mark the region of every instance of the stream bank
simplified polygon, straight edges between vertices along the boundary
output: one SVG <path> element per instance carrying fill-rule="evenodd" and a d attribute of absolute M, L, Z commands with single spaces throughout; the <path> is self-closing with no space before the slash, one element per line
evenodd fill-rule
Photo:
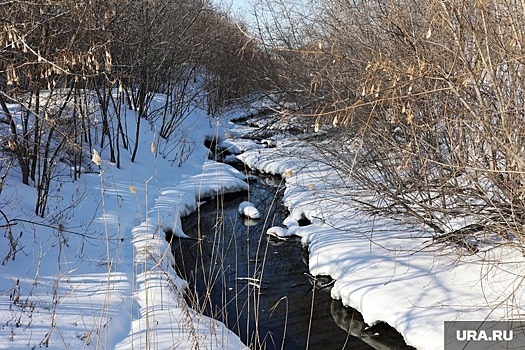
<path fill-rule="evenodd" d="M 193 237 L 201 237 L 202 241 L 177 240 L 172 244 L 177 273 L 189 283 L 188 303 L 194 308 L 223 322 L 247 344 L 256 349 L 373 349 L 369 345 L 340 328 L 333 317 L 350 313 L 338 309 L 326 291 L 313 289 L 307 275 L 308 269 L 304 262 L 305 256 L 299 240 L 277 240 L 265 234 L 267 228 L 281 224 L 288 214 L 281 204 L 280 188 L 268 185 L 270 183 L 279 184 L 279 179 L 260 178 L 250 182 L 250 193 L 218 197 L 199 207 L 198 211 L 182 220 L 184 232 Z M 239 203 L 248 198 L 265 216 L 259 220 L 250 220 L 240 217 L 237 210 Z"/>
<path fill-rule="evenodd" d="M 199 207 L 197 211 L 182 220 L 183 230 L 193 237 L 200 237 L 199 241 L 182 240 L 176 239 L 172 246 L 177 273 L 190 284 L 187 301 L 192 307 L 223 322 L 253 349 L 381 349 L 409 349 L 400 334 L 382 324 L 372 327 L 367 326 L 359 312 L 330 297 L 329 288 L 312 288 L 312 279 L 308 277 L 308 250 L 301 246 L 300 239 L 277 240 L 264 234 L 269 227 L 280 226 L 289 214 L 282 204 L 283 180 L 279 177 L 255 173 L 250 178 L 249 193 L 218 195 Z M 238 213 L 239 202 L 250 199 L 264 215 L 262 220 L 251 220 L 240 217 Z"/>

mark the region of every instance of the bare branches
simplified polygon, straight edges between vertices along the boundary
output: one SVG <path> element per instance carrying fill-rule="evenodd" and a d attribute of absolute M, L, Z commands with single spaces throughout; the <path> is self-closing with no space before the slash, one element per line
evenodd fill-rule
<path fill-rule="evenodd" d="M 261 57 L 256 45 L 247 40 L 233 19 L 212 6 L 209 0 L 129 1 L 112 0 L 83 3 L 67 1 L 53 1 L 13 2 L 0 7 L 0 116 L 9 127 L 2 130 L 6 139 L 4 153 L 16 158 L 22 173 L 22 182 L 37 187 L 38 199 L 35 210 L 41 216 L 45 215 L 53 180 L 61 163 L 69 166 L 76 180 L 95 145 L 109 152 L 108 158 L 119 167 L 123 149 L 131 150 L 131 160 L 135 161 L 138 151 L 141 123 L 161 120 L 160 133 L 168 146 L 160 154 L 181 162 L 188 156 L 170 148 L 184 142 L 184 132 L 176 129 L 195 108 L 206 106 L 211 115 L 230 100 L 259 89 L 261 80 L 255 77 Z M 136 111 L 133 131 L 128 130 L 122 111 L 126 107 Z M 155 94 L 165 94 L 166 102 L 163 110 L 152 110 L 151 105 Z"/>
<path fill-rule="evenodd" d="M 524 134 L 525 97 L 523 47 L 525 28 L 517 15 L 524 9 L 514 1 L 465 2 L 457 1 L 350 1 L 326 0 L 315 15 L 301 17 L 302 23 L 310 23 L 308 32 L 283 30 L 284 25 L 262 36 L 276 61 L 281 89 L 302 106 L 303 119 L 314 131 L 325 130 L 326 134 L 320 147 L 338 161 L 335 165 L 375 193 L 377 202 L 382 203 L 385 214 L 399 210 L 441 233 L 456 232 L 460 221 L 467 225 L 475 223 L 488 224 L 483 232 L 488 235 L 511 234 L 521 245 L 525 240 L 525 191 Z M 290 17 L 284 16 L 283 23 L 290 23 Z"/>

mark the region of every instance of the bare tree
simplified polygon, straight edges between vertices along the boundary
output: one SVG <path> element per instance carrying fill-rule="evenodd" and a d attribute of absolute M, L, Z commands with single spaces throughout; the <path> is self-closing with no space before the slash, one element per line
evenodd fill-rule
<path fill-rule="evenodd" d="M 131 1 L 112 0 L 81 3 L 74 1 L 38 1 L 31 2 L 13 1 L 0 7 L 0 115 L 5 124 L 1 134 L 5 141 L 3 152 L 16 158 L 23 183 L 37 187 L 38 197 L 36 213 L 45 215 L 53 178 L 64 163 L 71 168 L 74 180 L 80 175 L 84 160 L 90 160 L 89 154 L 94 146 L 107 152 L 110 161 L 120 166 L 122 150 L 128 150 L 132 161 L 136 160 L 143 122 L 153 123 L 160 119 L 160 133 L 167 143 L 161 155 L 183 159 L 187 150 L 171 151 L 184 142 L 184 133 L 178 130 L 180 124 L 200 103 L 207 103 L 214 111 L 227 100 L 253 91 L 256 81 L 247 76 L 249 65 L 256 61 L 257 49 L 246 44 L 247 39 L 229 17 L 212 6 L 209 0 Z M 162 94 L 166 101 L 162 109 L 151 109 L 151 103 L 156 94 Z M 130 133 L 126 126 L 130 115 L 134 115 L 134 133 Z M 122 114 L 125 105 L 136 113 Z M 208 102 L 202 92 L 203 88 L 208 90 Z"/>
<path fill-rule="evenodd" d="M 458 217 L 464 218 L 467 226 L 472 228 L 481 243 L 486 235 L 501 232 L 505 238 L 510 234 L 521 242 L 524 216 L 523 117 L 523 62 L 521 58 L 524 28 L 517 15 L 523 11 L 522 4 L 506 0 L 469 3 L 458 1 L 354 1 L 326 0 L 316 4 L 306 3 L 315 12 L 301 17 L 281 1 L 271 1 L 264 14 L 259 15 L 261 38 L 274 61 L 278 62 L 280 90 L 302 105 L 302 119 L 315 130 L 327 130 L 317 145 L 333 159 L 334 165 L 377 194 L 376 200 L 369 203 L 373 211 L 382 210 L 386 213 L 404 213 L 433 228 L 437 235 L 447 235 L 455 245 L 459 230 L 451 224 Z M 274 15 L 272 8 L 289 9 Z"/>

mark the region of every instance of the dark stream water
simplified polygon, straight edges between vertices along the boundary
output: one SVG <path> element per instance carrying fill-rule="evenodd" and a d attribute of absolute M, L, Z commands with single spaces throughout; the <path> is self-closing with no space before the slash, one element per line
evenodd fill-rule
<path fill-rule="evenodd" d="M 183 230 L 191 236 L 203 238 L 199 241 L 177 240 L 172 244 L 177 272 L 190 283 L 188 301 L 194 309 L 199 309 L 208 315 L 222 321 L 253 349 L 358 349 L 407 349 L 400 335 L 376 337 L 376 328 L 363 333 L 365 326 L 361 315 L 355 310 L 343 307 L 342 303 L 331 299 L 328 291 L 312 289 L 307 273 L 306 257 L 298 240 L 280 241 L 269 239 L 265 233 L 267 228 L 281 224 L 287 214 L 282 205 L 280 180 L 267 177 L 260 177 L 250 183 L 250 193 L 220 196 L 208 201 L 200 207 L 198 211 L 183 220 Z M 261 212 L 263 218 L 255 221 L 241 218 L 238 213 L 238 204 L 244 200 L 250 200 Z"/>

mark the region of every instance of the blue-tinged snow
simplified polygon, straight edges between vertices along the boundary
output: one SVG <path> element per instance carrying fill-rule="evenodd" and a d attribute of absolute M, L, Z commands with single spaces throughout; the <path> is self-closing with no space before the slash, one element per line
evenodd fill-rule
<path fill-rule="evenodd" d="M 182 297 L 186 284 L 174 271 L 170 248 L 164 237 L 164 228 L 169 227 L 179 236 L 184 236 L 180 218 L 197 209 L 203 198 L 212 198 L 220 192 L 246 191 L 248 187 L 245 176 L 230 166 L 209 160 L 203 139 L 213 135 L 226 138 L 225 146 L 251 167 L 270 174 L 281 174 L 286 182 L 284 204 L 290 211 L 290 216 L 267 233 L 282 237 L 298 235 L 310 251 L 309 267 L 311 275 L 328 275 L 336 280 L 331 291 L 333 297 L 359 310 L 368 324 L 384 320 L 402 333 L 408 343 L 421 350 L 443 349 L 443 320 L 495 320 L 521 317 L 524 292 L 521 279 L 525 274 L 522 253 L 507 246 L 495 246 L 481 252 L 482 256 L 468 256 L 450 250 L 426 249 L 430 235 L 424 227 L 399 220 L 366 215 L 358 201 L 367 197 L 356 184 L 338 174 L 309 145 L 297 140 L 276 138 L 264 143 L 228 139 L 228 135 L 240 136 L 255 129 L 235 128 L 225 120 L 211 119 L 197 108 L 180 127 L 187 132 L 187 160 L 180 165 L 155 156 L 155 149 L 168 147 L 155 133 L 155 127 L 143 127 L 137 161 L 130 163 L 130 151 L 123 150 L 121 169 L 108 161 L 107 150 L 95 149 L 101 156 L 100 169 L 95 166 L 76 181 L 64 181 L 55 187 L 50 198 L 48 215 L 44 218 L 34 216 L 35 188 L 20 184 L 20 174 L 13 170 L 1 193 L 2 213 L 12 221 L 11 232 L 17 254 L 6 259 L 0 269 L 0 343 L 1 349 L 44 347 L 51 349 L 79 348 L 130 349 L 161 348 L 242 349 L 246 346 L 221 323 L 201 315 L 189 308 Z M 0 259 L 9 255 L 9 239 L 0 246 Z M 127 111 L 129 133 L 133 134 L 134 111 Z M 69 169 L 64 165 L 62 179 L 68 179 Z M 244 113 L 239 110 L 227 117 L 239 117 Z M 311 225 L 299 226 L 304 219 Z M 248 113 L 256 114 L 257 107 Z"/>
<path fill-rule="evenodd" d="M 214 197 L 218 193 L 248 190 L 248 185 L 243 174 L 230 166 L 208 160 L 209 151 L 204 146 L 205 138 L 224 132 L 219 120 L 209 117 L 198 107 L 182 123 L 179 129 L 185 131 L 186 160 L 182 165 L 155 156 L 158 149 L 166 150 L 174 146 L 157 135 L 154 127 L 143 126 L 140 138 L 139 151 L 136 162 L 130 162 L 131 150 L 122 149 L 120 170 L 110 160 L 106 149 L 94 149 L 101 159 L 90 165 L 91 171 L 84 174 L 74 183 L 69 176 L 69 167 L 62 166 L 61 183 L 55 183 L 49 202 L 49 213 L 44 219 L 34 215 L 36 188 L 20 184 L 18 169 L 13 170 L 1 194 L 2 212 L 15 224 L 11 227 L 17 250 L 16 257 L 6 260 L 0 272 L 0 349 L 26 348 L 71 349 L 91 348 L 114 349 L 178 348 L 223 349 L 242 349 L 246 346 L 220 322 L 201 315 L 190 308 L 182 296 L 187 283 L 178 277 L 172 267 L 173 261 L 169 244 L 165 241 L 163 227 L 170 227 L 179 235 L 183 235 L 180 218 L 195 210 L 203 197 Z M 128 110 L 126 124 L 130 135 L 134 135 L 135 112 Z M 0 259 L 7 255 L 10 248 L 6 237 L 0 248 Z M 162 103 L 163 96 L 158 95 L 154 103 Z M 183 148 L 171 150 L 176 154 Z"/>
<path fill-rule="evenodd" d="M 248 201 L 244 201 L 239 204 L 239 206 L 238 210 L 240 215 L 250 219 L 260 219 L 261 215 L 259 211 L 255 206 L 254 204 Z"/>
<path fill-rule="evenodd" d="M 237 157 L 253 169 L 273 174 L 282 174 L 286 181 L 284 201 L 291 213 L 283 223 L 288 230 L 276 229 L 274 234 L 286 232 L 302 237 L 302 243 L 309 246 L 309 268 L 312 275 L 328 275 L 336 280 L 331 292 L 332 297 L 360 311 L 368 325 L 382 320 L 394 327 L 404 336 L 407 343 L 421 350 L 443 349 L 444 321 L 465 320 L 507 320 L 520 318 L 525 289 L 521 281 L 525 271 L 522 252 L 507 246 L 493 246 L 478 254 L 470 256 L 459 251 L 437 245 L 429 246 L 430 233 L 426 227 L 401 220 L 369 215 L 360 205 L 360 200 L 370 201 L 370 197 L 348 178 L 344 179 L 333 169 L 326 165 L 327 161 L 317 154 L 315 149 L 305 144 L 284 140 L 275 142 L 276 147 L 242 153 Z M 300 226 L 296 223 L 305 216 L 312 225 Z"/>

